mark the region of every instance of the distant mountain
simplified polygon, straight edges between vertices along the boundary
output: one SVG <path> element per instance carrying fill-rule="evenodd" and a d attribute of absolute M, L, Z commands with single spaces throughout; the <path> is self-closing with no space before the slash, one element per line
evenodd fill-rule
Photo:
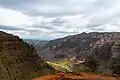
<path fill-rule="evenodd" d="M 36 49 L 38 54 L 40 55 L 40 53 L 42 49 L 49 41 L 44 41 L 46 40 L 42 41 L 44 40 L 36 40 L 28 39 L 24 39 L 24 41 L 31 45 L 33 45 Z"/>
<path fill-rule="evenodd" d="M 35 47 L 40 46 L 38 47 L 43 47 L 50 41 L 40 40 L 35 40 L 29 39 L 25 39 L 23 40 L 29 44 L 31 44 L 35 46 Z"/>
<path fill-rule="evenodd" d="M 50 66 L 43 60 L 39 57 L 38 56 L 36 50 L 33 46 L 28 44 L 18 37 L 11 34 L 8 34 L 4 32 L 0 31 L 0 80 L 30 80 L 35 77 L 42 75 L 45 75 L 50 73 L 55 70 Z"/>
<path fill-rule="evenodd" d="M 83 33 L 75 35 L 70 36 L 66 36 L 66 37 L 53 40 L 49 41 L 45 46 L 41 52 L 43 54 L 42 56 L 47 60 L 58 60 L 66 58 L 71 58 L 75 56 L 77 58 L 82 59 L 89 55 L 91 55 L 99 59 L 105 61 L 109 61 L 112 57 L 119 58 L 120 56 L 120 52 L 119 54 L 120 48 L 120 33 L 118 32 L 102 32 L 104 33 L 95 32 L 87 33 L 83 32 Z"/>

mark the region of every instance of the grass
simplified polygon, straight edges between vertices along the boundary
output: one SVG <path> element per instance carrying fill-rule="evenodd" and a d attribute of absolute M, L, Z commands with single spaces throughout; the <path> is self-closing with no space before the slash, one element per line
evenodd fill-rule
<path fill-rule="evenodd" d="M 52 62 L 46 61 L 46 62 L 57 70 L 59 71 L 66 72 L 72 72 L 72 68 L 71 70 L 72 67 L 70 61 L 66 59 L 63 59 L 63 60 Z"/>

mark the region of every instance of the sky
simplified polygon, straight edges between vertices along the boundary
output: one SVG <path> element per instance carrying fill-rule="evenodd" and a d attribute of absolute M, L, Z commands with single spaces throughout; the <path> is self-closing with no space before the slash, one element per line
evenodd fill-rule
<path fill-rule="evenodd" d="M 4 31 L 12 34 L 17 35 L 22 38 L 27 39 L 33 39 L 50 40 L 62 37 L 69 35 L 79 34 L 83 32 L 119 32 L 120 30 L 120 0 L 0 0 L 0 31 Z"/>

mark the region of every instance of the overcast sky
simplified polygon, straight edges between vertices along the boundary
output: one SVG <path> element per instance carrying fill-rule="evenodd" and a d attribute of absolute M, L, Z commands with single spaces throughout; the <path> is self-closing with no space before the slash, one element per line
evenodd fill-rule
<path fill-rule="evenodd" d="M 120 30 L 120 0 L 0 0 L 0 30 L 20 36 L 21 38 L 40 39 L 44 39 L 49 40 L 57 38 L 62 37 L 69 35 L 78 34 L 82 32 L 119 32 Z"/>

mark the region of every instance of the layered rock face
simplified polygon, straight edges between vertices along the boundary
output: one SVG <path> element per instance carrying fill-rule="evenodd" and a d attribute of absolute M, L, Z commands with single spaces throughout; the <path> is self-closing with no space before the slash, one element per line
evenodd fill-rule
<path fill-rule="evenodd" d="M 74 56 L 76 56 L 78 58 L 84 58 L 85 56 L 92 55 L 101 60 L 107 61 L 110 60 L 113 55 L 113 51 L 112 49 L 115 43 L 115 42 L 119 42 L 120 38 L 120 33 L 116 32 L 109 32 L 111 33 L 106 32 L 102 33 L 96 32 L 93 32 L 89 33 L 83 33 L 76 35 L 69 36 L 62 38 L 50 41 L 44 48 L 42 52 L 45 56 L 44 55 L 45 59 L 53 60 L 57 60 L 65 58 L 70 58 Z"/>
<path fill-rule="evenodd" d="M 51 67 L 44 61 L 39 57 L 38 56 L 35 49 L 32 45 L 28 45 L 27 43 L 23 42 L 23 40 L 16 36 L 14 36 L 10 34 L 8 34 L 4 32 L 0 31 L 0 80 L 30 80 L 34 77 L 51 73 L 54 69 Z"/>

